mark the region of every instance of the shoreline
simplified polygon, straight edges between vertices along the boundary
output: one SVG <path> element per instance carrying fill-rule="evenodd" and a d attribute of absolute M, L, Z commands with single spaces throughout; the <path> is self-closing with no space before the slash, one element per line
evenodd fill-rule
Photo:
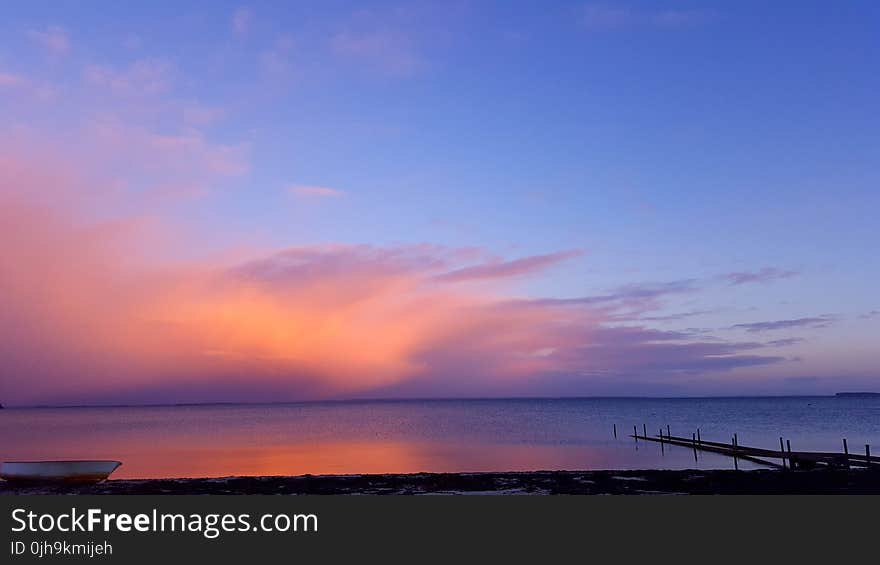
<path fill-rule="evenodd" d="M 668 494 L 880 494 L 880 469 L 863 470 L 823 469 L 804 471 L 760 470 L 743 471 L 727 470 L 615 470 L 443 473 L 286 476 L 109 480 L 95 485 L 44 485 L 18 486 L 0 480 L 0 495 L 80 494 L 85 495 L 185 495 L 189 494 L 220 495 L 301 495 L 355 494 L 378 495 L 461 494 L 494 495 L 591 495 L 606 494 L 629 495 Z"/>

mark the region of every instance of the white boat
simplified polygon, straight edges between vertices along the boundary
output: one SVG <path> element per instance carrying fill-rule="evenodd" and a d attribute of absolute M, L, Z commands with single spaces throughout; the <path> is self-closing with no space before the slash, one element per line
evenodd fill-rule
<path fill-rule="evenodd" d="M 73 460 L 71 461 L 19 461 L 3 462 L 0 466 L 0 478 L 10 482 L 30 483 L 39 482 L 87 483 L 96 483 L 104 480 L 117 468 L 122 464 L 118 461 L 104 460 Z"/>

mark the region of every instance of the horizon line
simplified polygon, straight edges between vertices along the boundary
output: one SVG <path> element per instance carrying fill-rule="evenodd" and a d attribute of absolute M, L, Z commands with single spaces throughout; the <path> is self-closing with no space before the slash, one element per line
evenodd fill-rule
<path fill-rule="evenodd" d="M 88 408 L 129 408 L 174 407 L 225 406 L 270 406 L 275 405 L 380 402 L 426 402 L 435 401 L 439 402 L 460 401 L 513 401 L 546 400 L 674 400 L 773 398 L 831 398 L 843 395 L 880 395 L 880 392 L 866 391 L 842 391 L 837 393 L 817 394 L 753 394 L 729 395 L 660 396 L 607 395 L 587 396 L 521 396 L 499 397 L 405 397 L 401 398 L 385 397 L 374 397 L 312 400 L 262 401 L 181 402 L 106 404 L 64 404 L 0 405 L 4 409 Z"/>

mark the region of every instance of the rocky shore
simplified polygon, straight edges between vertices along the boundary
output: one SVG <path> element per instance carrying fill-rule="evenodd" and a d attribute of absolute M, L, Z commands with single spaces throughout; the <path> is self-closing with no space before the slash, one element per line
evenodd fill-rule
<path fill-rule="evenodd" d="M 269 494 L 292 495 L 328 494 L 391 495 L 451 494 L 462 495 L 555 495 L 608 494 L 631 495 L 660 494 L 880 494 L 880 470 L 820 470 L 807 471 L 754 470 L 750 471 L 719 470 L 555 471 L 476 473 L 429 473 L 409 474 L 289 476 L 120 480 L 109 480 L 99 484 L 74 486 L 56 485 L 38 485 L 22 486 L 0 481 L 0 494 L 208 494 L 228 495 Z"/>

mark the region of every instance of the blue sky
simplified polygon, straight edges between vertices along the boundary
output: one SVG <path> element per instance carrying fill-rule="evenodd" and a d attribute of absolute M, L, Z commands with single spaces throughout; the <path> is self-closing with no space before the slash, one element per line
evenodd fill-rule
<path fill-rule="evenodd" d="M 880 134 L 878 6 L 871 2 L 705 2 L 319 2 L 157 2 L 133 6 L 99 2 L 6 2 L 0 31 L 0 111 L 6 135 L 24 130 L 31 142 L 89 146 L 97 122 L 130 141 L 129 133 L 185 137 L 197 146 L 202 165 L 170 163 L 160 173 L 128 164 L 145 156 L 124 154 L 89 165 L 100 174 L 111 172 L 141 197 L 173 166 L 180 171 L 160 182 L 177 193 L 158 204 L 128 196 L 125 213 L 142 207 L 199 235 L 176 253 L 191 258 L 244 249 L 277 250 L 293 246 L 370 244 L 384 249 L 425 243 L 446 248 L 479 248 L 494 261 L 580 250 L 584 253 L 505 283 L 502 296 L 572 298 L 607 294 L 623 287 L 687 281 L 698 290 L 666 295 L 639 319 L 621 322 L 649 329 L 710 332 L 713 339 L 738 341 L 755 337 L 733 325 L 828 316 L 828 324 L 772 330 L 775 339 L 806 339 L 767 353 L 787 360 L 742 368 L 743 390 L 760 390 L 769 379 L 816 378 L 833 390 L 838 382 L 866 386 L 880 378 L 869 348 L 877 339 L 879 263 L 876 259 Z M 692 390 L 733 389 L 710 375 Z M 744 283 L 732 284 L 731 273 L 765 273 Z M 99 139 L 91 156 L 107 154 Z M 794 390 L 778 379 L 771 390 Z"/>

